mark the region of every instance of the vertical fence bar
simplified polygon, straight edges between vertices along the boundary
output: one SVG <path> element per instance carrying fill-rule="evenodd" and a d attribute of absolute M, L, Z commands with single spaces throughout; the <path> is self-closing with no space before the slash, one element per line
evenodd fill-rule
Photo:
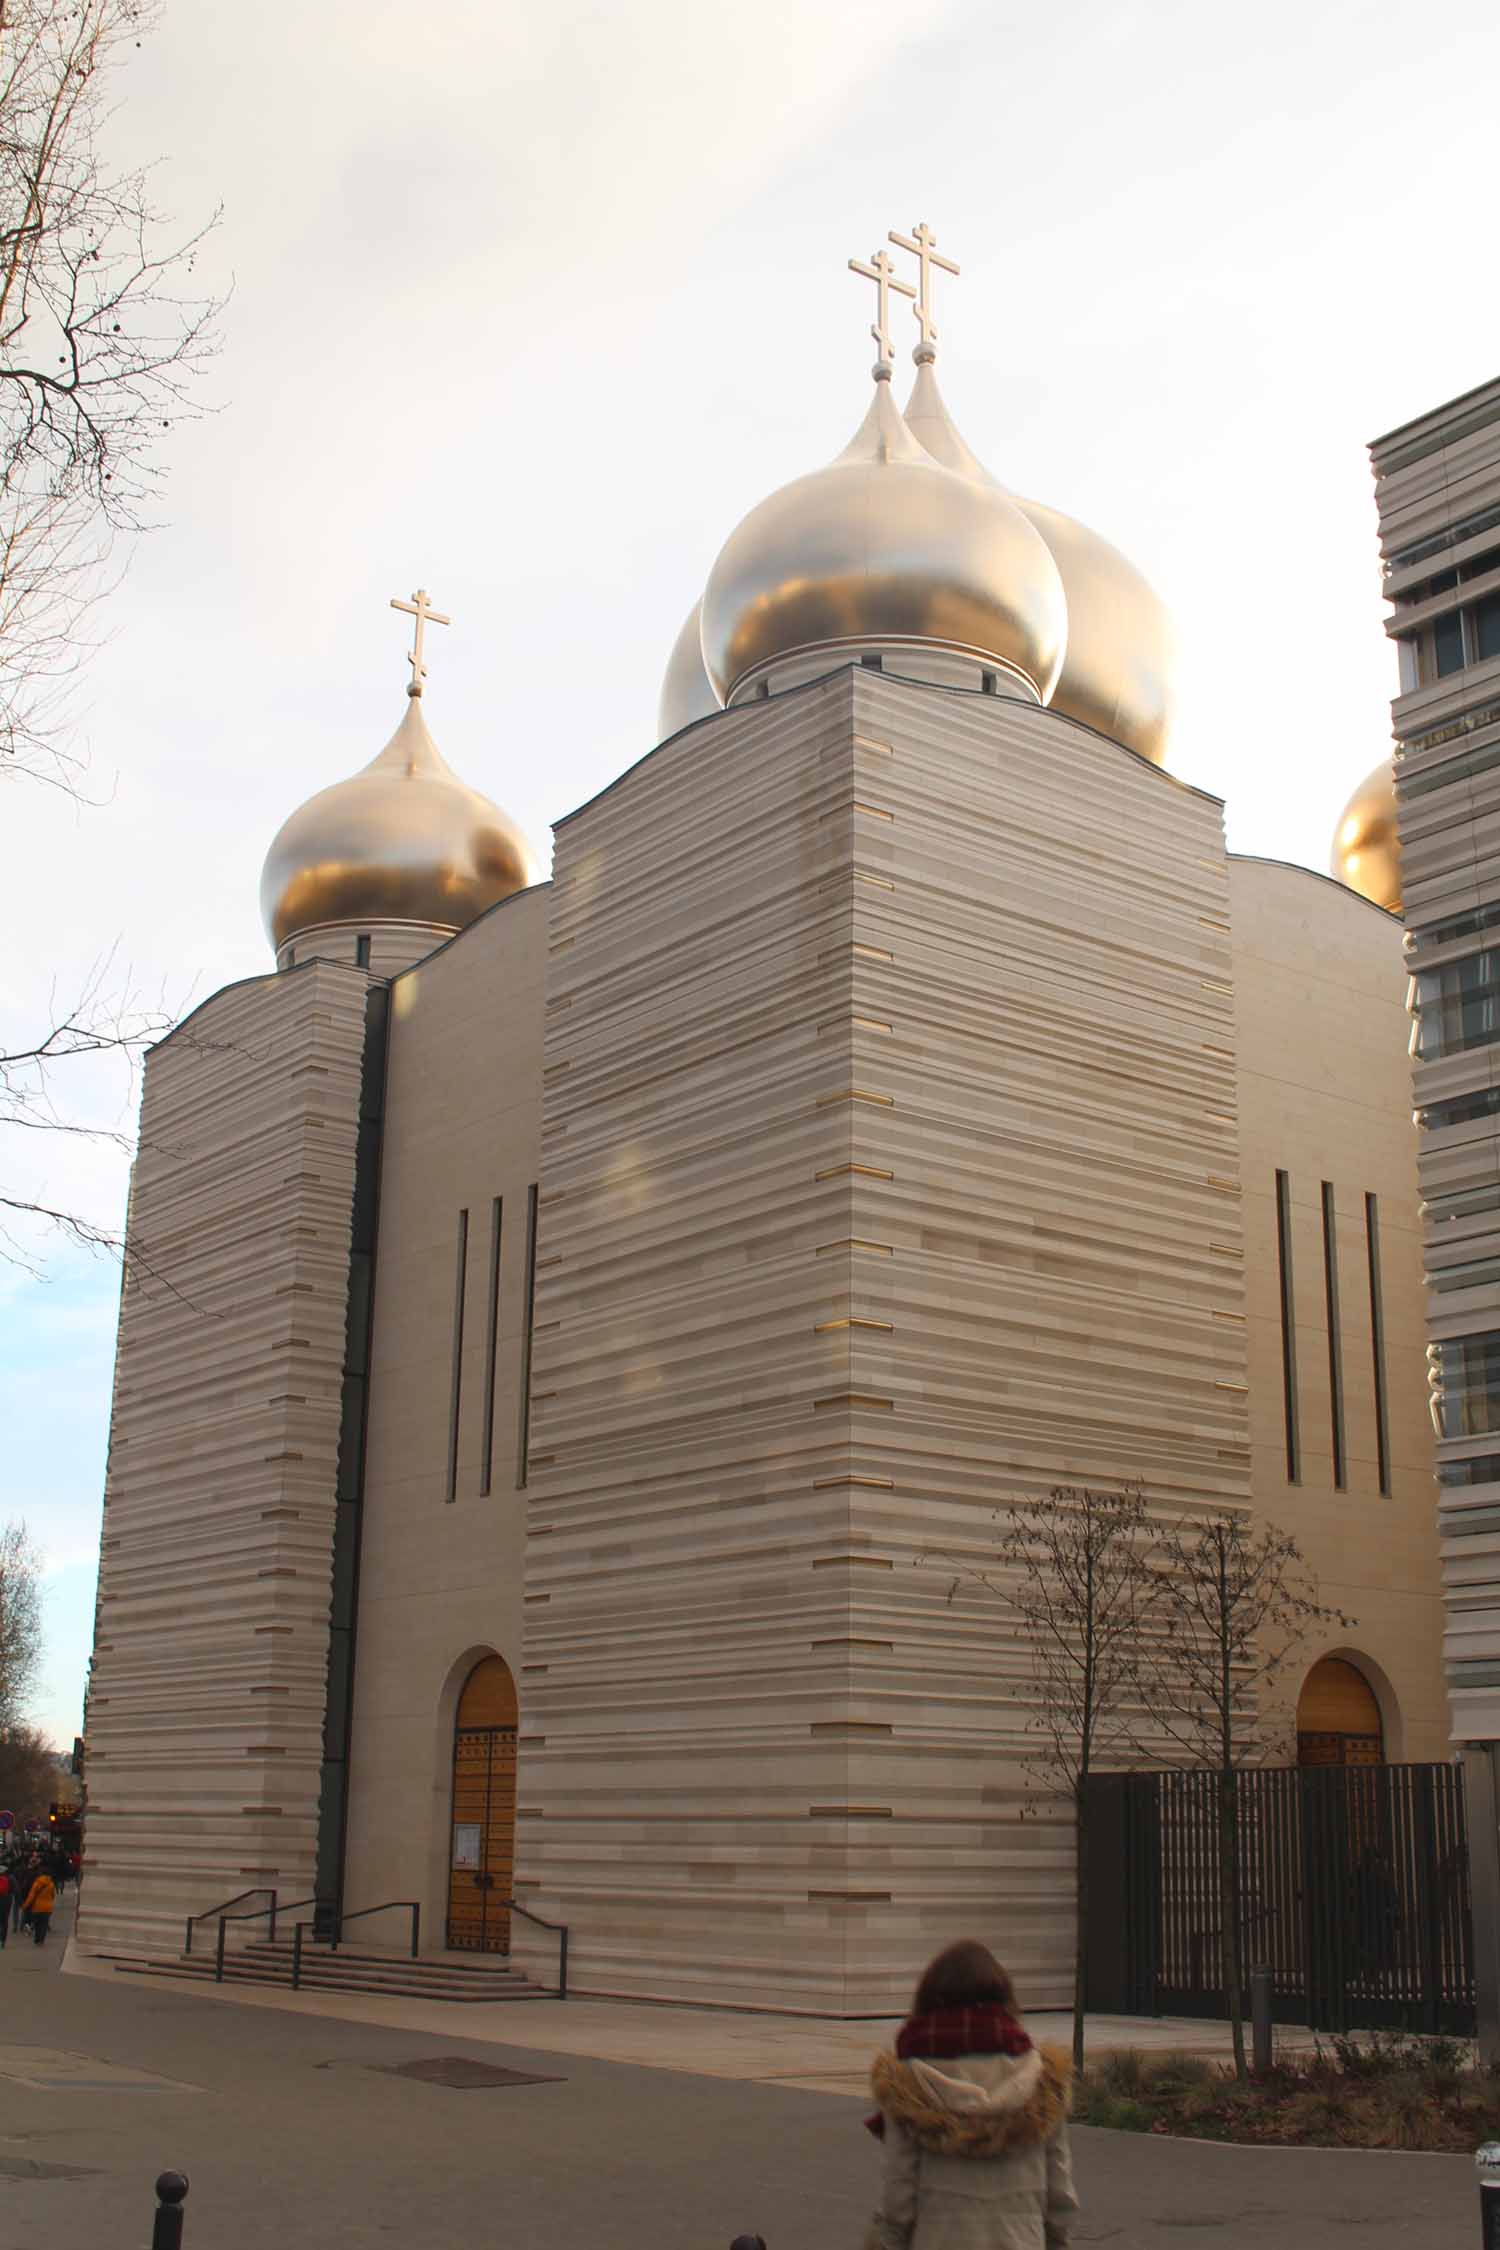
<path fill-rule="evenodd" d="M 221 1914 L 218 1920 L 215 1953 L 214 1981 L 219 1984 L 223 1981 L 227 1922 L 227 1917 Z"/>
<path fill-rule="evenodd" d="M 294 1925 L 292 1959 L 292 1974 L 291 1983 L 293 1991 L 299 1989 L 301 1981 L 303 1934 L 304 1925 L 299 1922 Z"/>

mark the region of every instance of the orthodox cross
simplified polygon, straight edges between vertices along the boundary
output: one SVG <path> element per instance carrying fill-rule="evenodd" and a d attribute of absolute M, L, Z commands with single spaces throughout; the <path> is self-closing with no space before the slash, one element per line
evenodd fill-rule
<path fill-rule="evenodd" d="M 415 620 L 414 645 L 408 660 L 412 668 L 412 678 L 408 691 L 411 696 L 421 696 L 426 670 L 423 655 L 424 626 L 429 622 L 447 626 L 451 623 L 451 618 L 432 609 L 427 591 L 419 589 L 409 602 L 392 598 L 389 605 L 394 609 L 412 615 Z"/>
<path fill-rule="evenodd" d="M 852 259 L 848 260 L 849 270 L 877 283 L 878 303 L 877 319 L 870 332 L 876 342 L 881 362 L 889 362 L 892 350 L 889 329 L 889 292 L 893 289 L 909 298 L 915 298 L 916 290 L 895 277 L 888 251 L 881 250 L 873 255 L 868 264 Z"/>
<path fill-rule="evenodd" d="M 888 240 L 918 257 L 920 289 L 915 306 L 923 345 L 935 346 L 938 332 L 933 315 L 931 268 L 935 266 L 956 278 L 961 270 L 956 263 L 938 254 L 935 236 L 924 221 L 915 227 L 913 239 L 891 230 Z"/>

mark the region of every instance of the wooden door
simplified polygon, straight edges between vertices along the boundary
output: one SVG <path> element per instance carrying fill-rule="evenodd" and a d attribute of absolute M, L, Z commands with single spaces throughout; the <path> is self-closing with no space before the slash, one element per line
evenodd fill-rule
<path fill-rule="evenodd" d="M 1304 1681 L 1297 1710 L 1298 1758 L 1299 1766 L 1381 1765 L 1385 1754 L 1380 1708 L 1368 1681 L 1353 1663 L 1340 1658 L 1324 1658 L 1314 1665 Z"/>
<path fill-rule="evenodd" d="M 481 1660 L 466 1680 L 455 1717 L 447 1943 L 453 1949 L 508 1953 L 510 1931 L 509 1900 L 512 1896 L 516 1789 L 517 1699 L 513 1677 L 503 1659 L 495 1655 Z"/>

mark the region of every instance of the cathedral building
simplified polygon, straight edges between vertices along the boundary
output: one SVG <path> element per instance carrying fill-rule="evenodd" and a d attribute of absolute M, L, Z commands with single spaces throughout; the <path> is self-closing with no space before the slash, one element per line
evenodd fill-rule
<path fill-rule="evenodd" d="M 999 483 L 954 428 L 936 385 L 931 235 L 916 232 L 917 379 L 904 413 L 894 397 L 887 252 L 875 258 L 878 357 L 868 410 L 842 453 L 763 500 L 728 537 L 668 663 L 657 747 L 557 824 L 549 881 L 508 819 L 446 766 L 427 728 L 423 592 L 404 715 L 374 763 L 295 811 L 271 846 L 261 895 L 275 966 L 206 1000 L 149 1058 L 131 1200 L 88 1726 L 89 1808 L 81 1942 L 102 1954 L 175 1951 L 185 1917 L 259 1884 L 348 1908 L 416 1898 L 430 1950 L 548 1958 L 531 1916 L 569 1927 L 577 1989 L 856 2015 L 899 2010 L 922 1957 L 968 1931 L 997 1946 L 1031 2005 L 1071 1998 L 1071 1824 L 1059 1805 L 1026 1819 L 1034 1675 L 1006 1605 L 962 1590 L 932 1558 L 991 1554 L 1007 1504 L 1067 1485 L 1139 1482 L 1159 1518 L 1239 1509 L 1295 1533 L 1328 1601 L 1357 1621 L 1310 1641 L 1261 1727 L 1270 1760 L 1446 1756 L 1417 1191 L 1397 897 L 1367 864 L 1346 881 L 1225 852 L 1222 810 L 1172 747 L 1172 636 L 1145 579 L 1098 534 Z"/>

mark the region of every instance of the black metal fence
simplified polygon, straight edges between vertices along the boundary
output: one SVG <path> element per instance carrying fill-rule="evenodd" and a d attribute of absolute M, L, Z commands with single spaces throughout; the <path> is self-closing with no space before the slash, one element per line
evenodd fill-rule
<path fill-rule="evenodd" d="M 1390 2027 L 1430 2033 L 1472 2031 L 1474 2006 L 1468 1866 L 1462 1770 L 1454 1765 L 1244 1769 L 1233 1777 L 1239 1834 L 1242 1964 L 1270 1966 L 1275 2019 L 1332 2030 Z M 1211 1771 L 1174 1771 L 1093 1776 L 1089 1804 L 1091 1910 L 1087 1957 L 1087 2004 L 1107 2013 L 1221 2016 L 1227 2013 L 1221 1968 L 1219 1776 Z"/>

